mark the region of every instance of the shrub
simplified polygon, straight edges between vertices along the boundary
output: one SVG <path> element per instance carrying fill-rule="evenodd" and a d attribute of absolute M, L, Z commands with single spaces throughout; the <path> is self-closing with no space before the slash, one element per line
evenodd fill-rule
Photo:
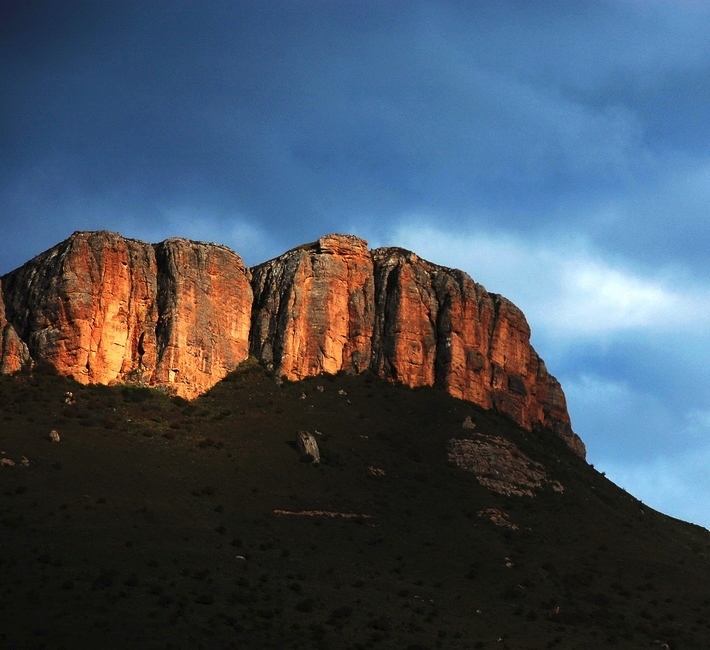
<path fill-rule="evenodd" d="M 146 386 L 130 385 L 124 385 L 121 390 L 125 402 L 138 403 L 154 398 L 154 391 Z"/>

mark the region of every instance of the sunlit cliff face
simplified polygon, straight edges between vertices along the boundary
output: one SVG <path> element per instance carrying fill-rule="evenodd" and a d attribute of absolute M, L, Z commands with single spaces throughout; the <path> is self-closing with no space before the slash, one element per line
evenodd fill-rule
<path fill-rule="evenodd" d="M 3 279 L 4 294 L 8 297 L 5 312 L 18 336 L 27 343 L 29 357 L 52 364 L 60 374 L 73 376 L 80 383 L 104 383 L 138 381 L 153 385 L 166 385 L 173 393 L 190 399 L 207 390 L 247 357 L 252 296 L 249 273 L 238 256 L 224 247 L 175 239 L 154 246 L 105 232 L 76 234 L 55 248 L 41 255 Z"/>
<path fill-rule="evenodd" d="M 360 372 L 369 368 L 374 320 L 374 287 L 372 258 L 363 240 L 346 236 L 325 236 L 314 245 L 297 248 L 252 270 L 255 299 L 254 321 L 252 328 L 252 346 L 258 356 L 275 365 L 279 373 L 289 379 L 296 380 L 324 372 L 335 373 L 342 371 Z"/>
<path fill-rule="evenodd" d="M 280 375 L 295 380 L 322 373 L 374 371 L 381 376 L 409 386 L 440 386 L 456 397 L 505 413 L 527 429 L 539 424 L 551 427 L 581 456 L 585 447 L 571 429 L 563 392 L 530 345 L 530 330 L 522 312 L 506 299 L 486 291 L 463 272 L 434 265 L 401 248 L 368 249 L 366 242 L 353 236 L 329 235 L 249 270 L 237 255 L 223 246 L 173 239 L 152 246 L 110 233 L 75 233 L 71 238 L 3 278 L 4 311 L 2 372 L 10 372 L 28 361 L 43 361 L 83 383 L 141 382 L 159 386 L 185 398 L 197 397 L 223 378 L 252 352 Z"/>
<path fill-rule="evenodd" d="M 572 432 L 562 389 L 530 345 L 530 329 L 521 311 L 504 298 L 489 293 L 463 272 L 430 264 L 411 252 L 393 247 L 369 251 L 365 242 L 354 237 L 330 235 L 310 245 L 300 247 L 252 269 L 255 301 L 251 340 L 252 352 L 291 380 L 323 372 L 360 372 L 369 368 L 385 378 L 411 386 L 440 386 L 456 397 L 505 412 L 527 429 L 538 423 L 553 427 L 582 456 L 585 446 Z"/>

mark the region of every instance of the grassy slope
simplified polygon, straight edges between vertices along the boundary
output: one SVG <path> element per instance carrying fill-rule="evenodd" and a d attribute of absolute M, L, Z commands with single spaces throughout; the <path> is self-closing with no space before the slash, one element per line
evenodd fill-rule
<path fill-rule="evenodd" d="M 55 376 L 0 378 L 0 449 L 18 465 L 0 468 L 0 576 L 0 642 L 4 647 L 275 648 L 645 648 L 664 641 L 672 648 L 710 648 L 710 533 L 647 508 L 572 454 L 549 432 L 525 433 L 508 420 L 432 390 L 395 387 L 372 377 L 323 377 L 281 387 L 260 367 L 248 364 L 192 404 L 143 388 L 82 387 Z M 468 433 L 460 427 L 465 415 L 473 415 L 479 432 L 507 436 L 565 486 L 564 495 L 545 489 L 536 498 L 498 496 L 446 461 L 446 440 Z M 319 467 L 300 462 L 294 444 L 297 429 L 317 430 L 324 461 Z M 521 529 L 514 531 L 494 525 L 476 513 L 490 506 L 505 511 Z M 348 519 L 274 514 L 276 510 L 318 510 L 367 515 Z M 74 391 L 76 404 L 62 404 L 66 390 Z M 60 432 L 61 443 L 46 440 L 50 429 Z"/>

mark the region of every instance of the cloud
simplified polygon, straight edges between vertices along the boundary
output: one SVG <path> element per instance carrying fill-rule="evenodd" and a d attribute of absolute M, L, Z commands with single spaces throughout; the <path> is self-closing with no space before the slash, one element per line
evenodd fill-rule
<path fill-rule="evenodd" d="M 707 508 L 707 496 L 710 492 L 710 479 L 706 470 L 710 463 L 710 412 L 703 408 L 691 408 L 685 411 L 672 401 L 666 400 L 654 390 L 649 391 L 635 385 L 633 375 L 624 380 L 615 380 L 602 376 L 585 374 L 576 378 L 564 378 L 563 383 L 573 423 L 587 445 L 588 460 L 617 484 L 653 508 L 710 528 L 710 515 Z"/>
<path fill-rule="evenodd" d="M 686 278 L 673 269 L 645 269 L 640 271 L 619 259 L 607 259 L 603 251 L 594 248 L 581 237 L 554 237 L 541 241 L 533 235 L 525 239 L 509 233 L 485 231 L 471 233 L 460 230 L 454 233 L 428 225 L 436 220 L 407 217 L 393 231 L 391 239 L 433 261 L 465 270 L 491 291 L 504 294 L 519 305 L 536 328 L 541 328 L 547 336 L 560 339 L 601 338 L 620 332 L 693 330 L 710 326 L 710 286 L 685 286 Z"/>
<path fill-rule="evenodd" d="M 662 280 L 641 277 L 623 269 L 584 255 L 577 257 L 558 250 L 548 253 L 548 259 L 558 269 L 557 288 L 560 293 L 559 300 L 547 301 L 541 306 L 544 311 L 542 322 L 549 328 L 554 328 L 559 335 L 566 334 L 570 336 L 591 335 L 613 331 L 650 328 L 675 328 L 695 323 L 697 314 L 687 304 L 694 302 L 680 291 L 666 285 Z"/>

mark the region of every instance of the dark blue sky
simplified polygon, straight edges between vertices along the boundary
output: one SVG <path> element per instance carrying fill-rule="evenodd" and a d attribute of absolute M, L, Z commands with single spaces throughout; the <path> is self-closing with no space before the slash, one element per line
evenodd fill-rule
<path fill-rule="evenodd" d="M 710 381 L 710 266 L 708 262 L 710 179 L 710 4 L 686 1 L 494 2 L 256 0 L 249 2 L 2 0 L 0 4 L 0 273 L 5 273 L 79 229 L 108 229 L 151 242 L 178 235 L 228 244 L 251 265 L 328 232 L 353 232 L 376 245 L 403 245 L 436 262 L 462 268 L 492 291 L 504 294 L 521 306 L 531 322 L 534 344 L 567 392 L 574 425 L 589 447 L 590 461 L 649 504 L 710 527 Z"/>

